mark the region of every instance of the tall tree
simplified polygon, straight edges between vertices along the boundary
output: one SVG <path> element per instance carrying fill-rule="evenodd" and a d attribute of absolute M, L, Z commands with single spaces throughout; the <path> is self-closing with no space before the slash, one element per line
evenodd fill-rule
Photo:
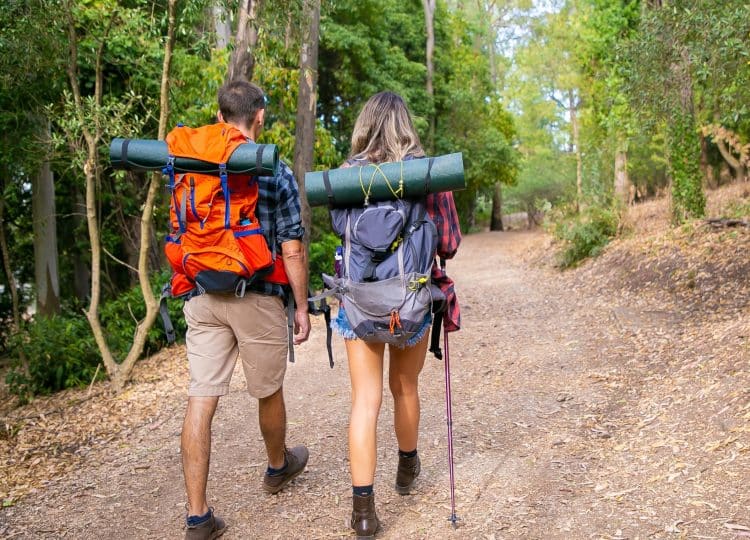
<path fill-rule="evenodd" d="M 91 39 L 95 45 L 93 58 L 94 84 L 93 96 L 83 96 L 79 72 L 79 26 L 82 22 L 76 15 L 92 18 L 101 16 L 100 12 L 81 11 L 69 1 L 65 5 L 69 51 L 69 63 L 67 67 L 71 97 L 70 109 L 73 115 L 72 121 L 65 124 L 71 132 L 68 137 L 72 153 L 81 155 L 85 184 L 86 218 L 91 248 L 91 292 L 88 307 L 85 312 L 108 374 L 116 391 L 121 391 L 129 378 L 136 361 L 141 356 L 147 335 L 157 315 L 157 305 L 148 277 L 148 253 L 151 236 L 151 225 L 154 203 L 161 181 L 157 174 L 152 177 L 142 214 L 141 225 L 139 264 L 139 280 L 147 308 L 146 317 L 137 323 L 133 341 L 125 359 L 120 364 L 108 344 L 99 314 L 101 298 L 102 276 L 102 241 L 98 210 L 100 204 L 98 190 L 102 183 L 102 165 L 100 161 L 100 146 L 105 136 L 103 99 L 104 87 L 103 60 L 110 33 L 120 14 L 117 9 L 109 10 L 100 27 L 87 26 L 87 39 Z M 177 0 L 167 0 L 167 33 L 162 70 L 160 101 L 159 136 L 164 138 L 168 113 L 169 75 L 173 50 Z M 78 143 L 74 131 L 80 132 L 82 143 Z"/>
<path fill-rule="evenodd" d="M 17 282 L 13 273 L 13 268 L 5 228 L 5 195 L 3 192 L 0 198 L 0 255 L 2 256 L 3 268 L 6 277 L 7 287 L 11 296 L 12 308 L 12 314 L 11 327 L 12 332 L 18 331 L 20 324 L 20 306 Z M 4 178 L 0 180 L 0 188 L 5 188 Z"/>
<path fill-rule="evenodd" d="M 38 315 L 48 317 L 60 312 L 60 290 L 58 266 L 58 256 L 54 178 L 49 159 L 45 158 L 40 169 L 33 179 L 32 188 L 32 207 L 34 234 L 35 280 L 36 288 L 36 311 Z M 49 123 L 45 118 L 39 137 L 40 145 L 49 151 L 51 147 L 50 140 Z M 36 121 L 37 125 L 42 122 Z"/>
<path fill-rule="evenodd" d="M 237 27 L 234 42 L 234 48 L 229 65 L 226 78 L 227 82 L 238 79 L 252 80 L 255 66 L 255 49 L 258 39 L 258 19 L 262 0 L 240 0 L 238 4 Z"/>
<path fill-rule="evenodd" d="M 429 127 L 427 145 L 429 152 L 434 152 L 435 134 L 435 125 L 434 88 L 434 54 L 435 42 L 434 21 L 436 5 L 436 0 L 422 0 L 425 21 L 426 35 L 425 57 L 426 69 L 426 81 L 425 85 L 430 107 L 429 118 Z"/>
<path fill-rule="evenodd" d="M 230 42 L 231 38 L 231 26 L 226 8 L 225 2 L 222 0 L 216 0 L 211 7 L 211 14 L 213 19 L 215 36 L 216 36 L 216 48 L 220 50 L 226 49 Z"/>
<path fill-rule="evenodd" d="M 692 10 L 684 0 L 677 0 L 669 8 L 661 6 L 661 2 L 654 2 L 644 5 L 639 31 L 628 44 L 627 53 L 629 64 L 627 90 L 642 119 L 656 125 L 665 124 L 665 153 L 671 178 L 672 220 L 678 223 L 690 218 L 703 216 L 705 209 L 705 197 L 703 192 L 700 165 L 701 146 L 697 128 L 697 121 L 694 93 L 694 57 L 689 46 L 694 28 L 690 21 Z"/>
<path fill-rule="evenodd" d="M 305 0 L 303 6 L 303 29 L 300 46 L 299 77 L 299 90 L 297 100 L 297 106 L 293 168 L 300 189 L 302 209 L 302 219 L 305 230 L 304 244 L 309 246 L 311 227 L 311 210 L 304 191 L 304 173 L 313 169 L 316 117 L 318 66 L 318 51 L 320 20 L 320 0 Z"/>
<path fill-rule="evenodd" d="M 0 221 L 0 243 L 5 246 L 3 260 L 10 273 L 6 278 L 23 283 L 34 282 L 37 295 L 37 313 L 42 316 L 58 312 L 60 301 L 56 238 L 55 192 L 52 175 L 49 119 L 44 109 L 48 102 L 59 98 L 64 80 L 60 50 L 64 47 L 55 18 L 57 3 L 53 0 L 10 0 L 0 5 L 0 26 L 3 30 L 0 40 L 0 122 L 0 167 L 3 177 L 0 181 L 5 208 L 4 219 Z M 6 287 L 5 294 L 10 296 L 15 320 L 25 307 L 26 295 L 17 290 L 16 284 Z M 30 33 L 28 28 L 45 28 L 45 32 Z M 29 208 L 24 207 L 27 200 L 31 203 Z M 0 313 L 4 320 L 7 314 Z"/>
<path fill-rule="evenodd" d="M 501 89 L 499 58 L 499 48 L 508 48 L 509 42 L 514 36 L 508 31 L 512 26 L 517 26 L 520 21 L 516 21 L 524 10 L 531 7 L 525 0 L 478 0 L 479 11 L 482 15 L 486 26 L 486 43 L 492 88 L 497 94 Z M 504 230 L 502 218 L 503 212 L 503 183 L 497 180 L 492 189 L 492 204 L 490 218 L 490 231 L 500 231 Z"/>

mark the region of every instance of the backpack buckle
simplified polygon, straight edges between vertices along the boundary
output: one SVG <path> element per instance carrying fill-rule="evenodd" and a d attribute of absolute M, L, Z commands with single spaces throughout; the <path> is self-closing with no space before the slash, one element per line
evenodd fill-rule
<path fill-rule="evenodd" d="M 422 288 L 426 285 L 427 281 L 427 277 L 422 277 L 410 280 L 407 285 L 407 288 L 411 291 L 415 292 Z"/>

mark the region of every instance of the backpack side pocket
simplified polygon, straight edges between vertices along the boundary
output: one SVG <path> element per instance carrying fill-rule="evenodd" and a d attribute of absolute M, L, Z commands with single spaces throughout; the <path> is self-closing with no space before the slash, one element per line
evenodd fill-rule
<path fill-rule="evenodd" d="M 184 256 L 180 238 L 174 235 L 167 235 L 165 239 L 164 252 L 174 272 L 179 273 L 184 273 L 185 271 L 183 265 L 183 256 Z"/>
<path fill-rule="evenodd" d="M 273 257 L 269 249 L 262 229 L 258 221 L 241 224 L 232 227 L 232 232 L 237 243 L 251 271 L 256 274 L 263 275 L 271 271 L 273 264 Z"/>

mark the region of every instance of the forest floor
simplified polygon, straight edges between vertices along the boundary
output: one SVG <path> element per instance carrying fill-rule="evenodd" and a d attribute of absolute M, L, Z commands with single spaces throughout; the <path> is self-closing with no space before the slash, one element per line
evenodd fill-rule
<path fill-rule="evenodd" d="M 631 209 L 632 231 L 611 244 L 599 258 L 565 273 L 552 265 L 555 246 L 542 231 L 468 234 L 448 271 L 455 277 L 463 311 L 463 330 L 451 336 L 451 352 L 457 529 L 451 529 L 443 364 L 430 356 L 421 377 L 422 415 L 420 447 L 423 469 L 414 494 L 400 497 L 392 489 L 397 459 L 392 423 L 393 400 L 385 396 L 380 419 L 376 500 L 384 539 L 567 539 L 750 538 L 750 229 L 718 229 L 699 223 L 671 230 L 665 221 L 666 201 L 649 202 Z M 105 383 L 36 400 L 28 406 L 4 411 L 0 428 L 0 538 L 181 538 L 185 505 L 178 447 L 187 378 L 184 347 L 174 347 L 138 364 L 134 382 L 120 396 L 111 396 Z M 299 348 L 285 382 L 290 445 L 306 443 L 311 455 L 307 470 L 279 495 L 269 496 L 260 489 L 266 462 L 257 422 L 257 404 L 245 393 L 242 372 L 235 372 L 230 394 L 221 400 L 214 424 L 209 500 L 230 525 L 224 538 L 347 538 L 350 501 L 346 435 L 350 386 L 342 341 L 335 341 L 336 368 L 327 367 L 323 321 L 315 320 L 311 340 Z M 710 214 L 719 216 L 725 204 L 749 203 L 750 187 L 733 186 L 712 195 Z"/>

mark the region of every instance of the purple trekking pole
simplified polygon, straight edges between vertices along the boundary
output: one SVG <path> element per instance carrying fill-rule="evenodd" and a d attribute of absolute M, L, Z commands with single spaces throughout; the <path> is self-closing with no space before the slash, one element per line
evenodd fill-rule
<path fill-rule="evenodd" d="M 430 350 L 438 360 L 444 359 L 445 375 L 446 413 L 446 418 L 448 433 L 449 480 L 450 484 L 451 514 L 449 519 L 454 529 L 457 528 L 457 524 L 458 518 L 456 514 L 455 493 L 454 465 L 453 446 L 452 417 L 452 405 L 450 371 L 449 346 L 448 332 L 444 330 L 443 339 L 443 348 L 445 352 L 444 358 L 439 344 L 441 326 L 445 326 L 445 314 L 446 306 L 444 310 L 437 315 L 433 326 L 431 338 Z M 445 260 L 441 258 L 440 265 L 444 274 L 446 265 Z"/>
<path fill-rule="evenodd" d="M 449 519 L 454 529 L 456 528 L 458 519 L 456 515 L 455 494 L 454 466 L 453 447 L 452 418 L 452 405 L 451 390 L 450 371 L 449 348 L 448 332 L 444 330 L 444 336 L 443 336 L 445 356 L 444 362 L 445 370 L 446 413 L 446 417 L 448 433 L 449 474 L 451 507 L 451 515 Z"/>

